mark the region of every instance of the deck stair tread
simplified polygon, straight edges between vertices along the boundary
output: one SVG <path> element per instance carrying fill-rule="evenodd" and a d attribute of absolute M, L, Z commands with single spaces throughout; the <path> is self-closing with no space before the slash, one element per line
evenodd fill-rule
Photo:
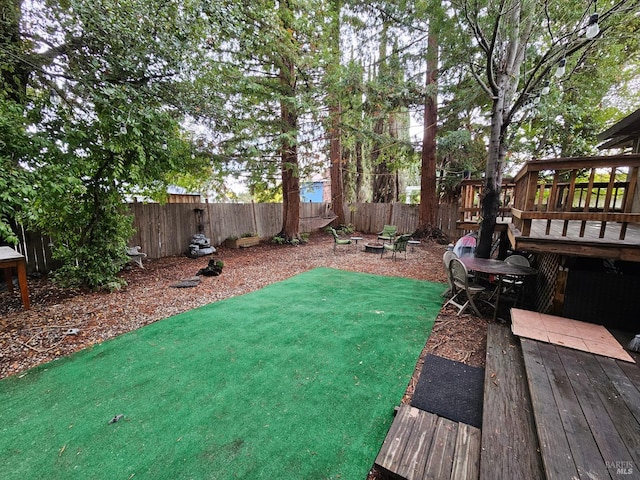
<path fill-rule="evenodd" d="M 474 479 L 478 477 L 481 432 L 478 428 L 446 419 L 408 405 L 400 405 L 390 429 L 375 462 L 381 468 L 395 478 L 410 480 L 427 479 Z"/>
<path fill-rule="evenodd" d="M 495 480 L 520 478 L 527 479 L 595 479 L 640 478 L 640 368 L 638 364 L 528 338 L 515 337 L 508 326 L 492 324 L 488 327 L 482 430 L 446 419 L 407 405 L 400 406 L 375 463 L 392 478 L 409 479 L 455 479 L 459 478 Z"/>

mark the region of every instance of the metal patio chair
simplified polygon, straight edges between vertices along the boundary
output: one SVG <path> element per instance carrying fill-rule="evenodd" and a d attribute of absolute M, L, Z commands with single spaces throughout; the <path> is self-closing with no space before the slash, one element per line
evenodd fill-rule
<path fill-rule="evenodd" d="M 334 238 L 334 243 L 333 248 L 334 254 L 335 254 L 337 246 L 342 245 L 351 245 L 352 243 L 351 239 L 341 238 L 333 227 L 330 227 L 331 232 Z"/>
<path fill-rule="evenodd" d="M 394 240 L 393 243 L 387 244 L 383 244 L 383 248 L 381 252 L 381 259 L 386 250 L 392 252 L 392 259 L 395 260 L 398 252 L 404 252 L 406 258 L 407 247 L 410 236 L 409 234 L 401 235 Z"/>
<path fill-rule="evenodd" d="M 466 266 L 457 258 L 453 258 L 450 262 L 450 280 L 452 287 L 452 297 L 446 302 L 444 306 L 451 304 L 458 308 L 458 316 L 462 314 L 470 306 L 478 316 L 482 317 L 482 315 L 477 307 L 475 300 L 478 295 L 485 291 L 485 287 L 481 285 L 471 282 L 469 276 Z M 493 305 L 485 301 L 489 305 L 493 308 Z"/>
<path fill-rule="evenodd" d="M 383 230 L 377 234 L 377 239 L 386 242 L 392 243 L 397 233 L 397 226 L 389 225 L 384 225 Z"/>
<path fill-rule="evenodd" d="M 516 299 L 513 305 L 517 305 L 521 295 L 524 284 L 524 277 L 513 275 L 507 275 L 502 278 L 502 294 L 515 294 Z M 530 267 L 530 262 L 525 256 L 515 254 L 507 257 L 504 261 L 511 264 Z"/>
<path fill-rule="evenodd" d="M 450 263 L 453 258 L 457 258 L 457 256 L 452 250 L 447 250 L 443 255 L 443 261 L 445 272 L 447 276 L 448 285 L 448 289 L 441 295 L 444 297 L 448 297 L 452 295 L 454 289 L 450 273 Z"/>

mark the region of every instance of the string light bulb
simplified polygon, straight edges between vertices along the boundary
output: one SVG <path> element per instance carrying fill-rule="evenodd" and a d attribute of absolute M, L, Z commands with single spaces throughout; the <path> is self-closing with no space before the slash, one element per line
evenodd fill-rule
<path fill-rule="evenodd" d="M 585 34 L 586 39 L 592 39 L 599 34 L 600 30 L 598 22 L 599 18 L 599 14 L 596 12 L 591 14 L 589 18 Z"/>
<path fill-rule="evenodd" d="M 562 58 L 558 63 L 558 67 L 555 73 L 555 77 L 560 78 L 565 75 L 566 71 L 566 59 Z"/>
<path fill-rule="evenodd" d="M 543 87 L 541 91 L 541 95 L 546 95 L 550 93 L 550 84 L 549 80 L 545 80 Z"/>

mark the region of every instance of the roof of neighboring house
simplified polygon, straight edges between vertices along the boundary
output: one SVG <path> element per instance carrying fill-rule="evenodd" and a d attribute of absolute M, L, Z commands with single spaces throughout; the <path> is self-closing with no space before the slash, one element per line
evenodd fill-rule
<path fill-rule="evenodd" d="M 606 142 L 599 146 L 600 149 L 608 149 L 633 147 L 638 138 L 640 138 L 640 108 L 612 126 L 608 129 L 598 135 L 597 140 Z"/>

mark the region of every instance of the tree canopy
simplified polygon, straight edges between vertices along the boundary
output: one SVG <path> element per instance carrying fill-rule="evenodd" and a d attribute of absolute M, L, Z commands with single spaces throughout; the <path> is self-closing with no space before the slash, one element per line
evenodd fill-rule
<path fill-rule="evenodd" d="M 2 99 L 3 120 L 15 133 L 3 156 L 2 182 L 11 183 L 11 203 L 1 211 L 5 231 L 10 213 L 54 237 L 54 256 L 64 263 L 58 275 L 69 284 L 84 284 L 94 287 L 106 284 L 114 286 L 115 275 L 121 266 L 131 229 L 123 200 L 132 191 L 151 191 L 161 189 L 172 172 L 203 168 L 207 157 L 191 156 L 187 135 L 181 128 L 185 87 L 191 80 L 188 75 L 202 22 L 191 13 L 192 2 L 180 3 L 130 0 L 125 2 L 104 0 L 99 2 L 69 1 L 5 5 L 1 33 L 0 68 L 4 94 Z"/>
<path fill-rule="evenodd" d="M 227 192 L 229 175 L 247 184 L 254 199 L 284 201 L 283 237 L 296 241 L 300 180 L 331 166 L 335 208 L 345 201 L 399 201 L 404 186 L 420 184 L 429 197 L 424 217 L 433 218 L 436 169 L 442 194 L 453 196 L 465 170 L 489 181 L 485 217 L 488 232 L 502 174 L 511 163 L 536 156 L 584 154 L 594 151 L 595 136 L 610 120 L 627 112 L 613 100 L 623 92 L 627 104 L 638 105 L 638 91 L 624 89 L 638 78 L 638 0 L 599 1 L 599 34 L 586 40 L 583 29 L 596 3 L 524 0 L 431 2 L 335 0 L 258 0 L 254 2 L 197 0 L 77 0 L 30 2 L 13 0 L 0 4 L 0 195 L 0 238 L 16 242 L 9 222 L 17 219 L 54 237 L 54 254 L 64 263 L 57 275 L 68 284 L 115 286 L 132 226 L 125 206 L 127 195 L 144 193 L 160 199 L 169 183 Z M 560 61 L 566 62 L 567 73 L 560 78 L 554 74 Z"/>
<path fill-rule="evenodd" d="M 639 2 L 635 0 L 601 1 L 598 5 L 600 12 L 591 11 L 597 5 L 589 3 L 585 9 L 584 2 L 517 0 L 508 0 L 477 2 L 462 0 L 452 2 L 460 29 L 468 34 L 466 62 L 467 68 L 490 101 L 490 129 L 482 204 L 482 219 L 477 254 L 483 257 L 489 257 L 499 204 L 499 194 L 507 153 L 513 148 L 512 139 L 517 130 L 513 127 L 531 115 L 535 106 L 541 102 L 541 96 L 552 88 L 552 79 L 564 78 L 565 73 L 556 75 L 558 65 L 569 69 L 570 74 L 588 68 L 590 56 L 600 52 L 604 58 L 610 56 L 616 58 L 618 65 L 626 60 L 616 55 L 621 52 L 637 54 L 637 39 L 627 38 L 630 31 L 636 34 L 640 23 L 637 13 Z M 608 42 L 599 42 L 606 36 L 610 38 Z M 599 28 L 587 28 L 590 24 Z"/>

